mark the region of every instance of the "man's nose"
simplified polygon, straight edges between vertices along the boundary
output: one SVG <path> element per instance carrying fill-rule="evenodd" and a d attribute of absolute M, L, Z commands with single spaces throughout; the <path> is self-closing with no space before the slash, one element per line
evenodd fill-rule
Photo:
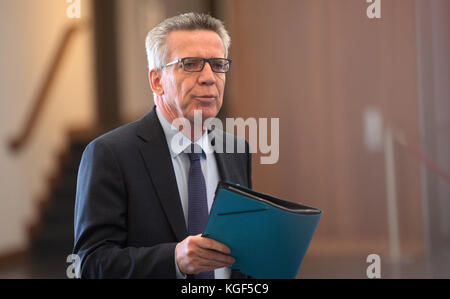
<path fill-rule="evenodd" d="M 216 77 L 215 73 L 212 70 L 211 66 L 209 62 L 205 62 L 204 68 L 203 69 L 200 73 L 199 79 L 199 83 L 203 85 L 210 85 L 215 83 L 217 78 Z"/>

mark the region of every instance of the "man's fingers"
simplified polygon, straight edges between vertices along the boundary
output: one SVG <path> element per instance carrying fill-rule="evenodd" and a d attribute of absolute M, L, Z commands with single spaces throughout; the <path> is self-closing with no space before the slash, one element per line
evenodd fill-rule
<path fill-rule="evenodd" d="M 198 248 L 194 255 L 190 257 L 190 261 L 191 267 L 188 273 L 195 274 L 202 272 L 211 271 L 220 268 L 227 267 L 231 266 L 234 262 L 234 258 L 227 256 L 221 254 L 214 251 Z"/>
<path fill-rule="evenodd" d="M 207 249 L 199 248 L 196 253 L 198 257 L 207 262 L 212 263 L 212 262 L 219 263 L 223 265 L 222 267 L 229 266 L 231 266 L 235 261 L 235 260 L 232 256 L 226 255 L 216 251 Z"/>
<path fill-rule="evenodd" d="M 212 239 L 204 237 L 202 237 L 199 240 L 198 246 L 202 247 L 201 248 L 213 250 L 220 252 L 227 255 L 231 253 L 231 251 L 229 247 L 224 244 Z M 200 236 L 202 235 L 197 235 Z"/>
<path fill-rule="evenodd" d="M 202 272 L 209 271 L 219 268 L 228 267 L 235 263 L 235 259 L 228 254 L 232 251 L 225 245 L 212 239 L 200 237 L 202 235 L 197 235 L 188 237 L 177 245 L 175 252 L 177 264 L 181 272 L 188 274 L 194 274 Z"/>
<path fill-rule="evenodd" d="M 231 266 L 230 265 L 212 261 L 204 261 L 204 263 L 200 262 L 197 269 L 201 272 L 211 271 L 217 269 L 227 267 Z"/>

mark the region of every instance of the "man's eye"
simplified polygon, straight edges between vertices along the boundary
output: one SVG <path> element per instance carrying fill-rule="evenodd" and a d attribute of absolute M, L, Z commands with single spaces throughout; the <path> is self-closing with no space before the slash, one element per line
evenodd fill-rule
<path fill-rule="evenodd" d="M 201 64 L 201 62 L 199 61 L 187 61 L 184 63 L 185 67 L 190 68 L 196 68 L 200 66 Z"/>
<path fill-rule="evenodd" d="M 226 64 L 222 63 L 218 62 L 220 63 L 214 63 L 213 66 L 215 69 L 219 69 L 221 70 L 226 66 L 224 65 Z"/>

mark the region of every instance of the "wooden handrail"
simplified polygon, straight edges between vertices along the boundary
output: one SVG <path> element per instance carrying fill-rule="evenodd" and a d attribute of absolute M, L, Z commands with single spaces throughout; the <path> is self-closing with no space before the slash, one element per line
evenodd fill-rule
<path fill-rule="evenodd" d="M 22 131 L 17 136 L 13 137 L 9 143 L 10 149 L 14 152 L 18 152 L 26 143 L 29 139 L 33 130 L 36 126 L 36 124 L 39 115 L 43 109 L 43 107 L 48 98 L 48 93 L 55 80 L 57 72 L 69 47 L 68 47 L 76 32 L 78 32 L 83 26 L 87 26 L 89 24 L 87 23 L 76 22 L 69 25 L 64 31 L 56 52 L 52 60 L 36 96 L 33 100 L 33 106 Z"/>

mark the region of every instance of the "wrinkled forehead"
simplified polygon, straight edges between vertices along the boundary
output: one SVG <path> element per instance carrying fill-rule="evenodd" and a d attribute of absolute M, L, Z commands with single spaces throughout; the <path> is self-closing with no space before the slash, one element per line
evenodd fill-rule
<path fill-rule="evenodd" d="M 213 31 L 205 30 L 194 30 L 190 31 L 184 30 L 176 30 L 178 31 L 173 31 L 168 35 L 167 42 L 167 52 L 166 63 L 167 63 L 176 59 L 186 57 L 201 57 L 205 58 L 218 57 L 225 57 L 225 52 L 224 45 L 219 35 Z"/>

